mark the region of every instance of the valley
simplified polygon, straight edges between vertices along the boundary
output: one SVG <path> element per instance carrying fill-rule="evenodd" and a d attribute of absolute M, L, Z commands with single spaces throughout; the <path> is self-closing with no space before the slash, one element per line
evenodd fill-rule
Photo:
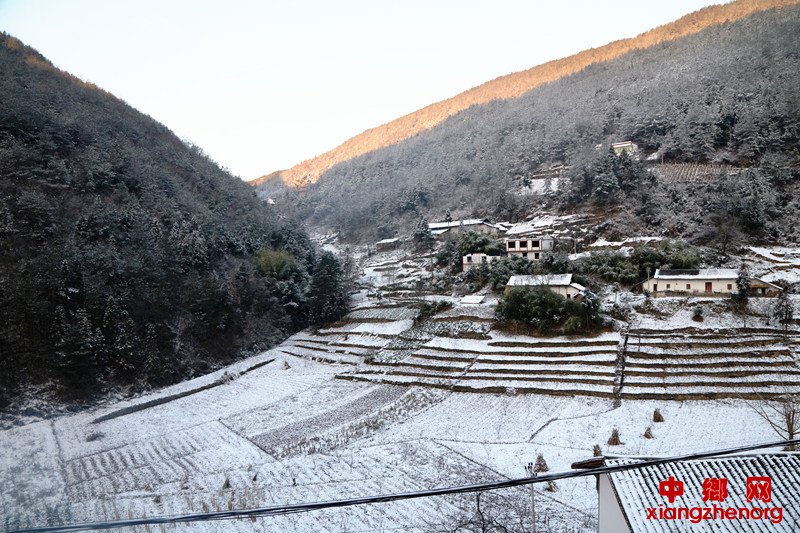
<path fill-rule="evenodd" d="M 14 452 L 0 467 L 0 481 L 14 488 L 3 493 L 1 523 L 9 530 L 30 526 L 248 508 L 408 491 L 524 476 L 524 465 L 541 453 L 552 471 L 569 470 L 572 463 L 592 457 L 595 444 L 607 455 L 660 456 L 775 440 L 777 436 L 756 410 L 760 397 L 800 391 L 800 367 L 797 363 L 798 330 L 781 331 L 754 312 L 745 328 L 726 311 L 714 312 L 715 298 L 652 298 L 655 311 L 644 305 L 644 297 L 627 292 L 603 294 L 604 301 L 630 299 L 634 314 L 626 325 L 590 336 L 531 336 L 498 329 L 494 311 L 499 294 L 483 291 L 481 304 L 461 303 L 462 296 L 418 290 L 416 280 L 435 277 L 429 258 L 400 249 L 379 253 L 355 249 L 360 274 L 351 312 L 338 322 L 296 333 L 277 347 L 206 376 L 136 398 L 68 416 L 35 422 L 0 433 L 0 445 Z M 475 518 L 475 497 L 467 494 L 245 520 L 162 526 L 166 530 L 241 531 L 446 531 Z M 587 532 L 597 528 L 597 497 L 592 478 L 558 481 L 555 492 L 536 486 L 537 524 L 542 531 Z M 484 493 L 483 511 L 519 531 L 530 530 L 530 512 L 527 488 Z M 446 309 L 420 319 L 420 305 L 437 300 L 452 302 Z M 709 309 L 702 324 L 691 319 L 691 310 L 700 300 Z M 610 446 L 607 441 L 616 428 L 623 443 Z M 762 258 L 782 251 L 758 249 Z M 656 408 L 664 422 L 652 421 Z"/>

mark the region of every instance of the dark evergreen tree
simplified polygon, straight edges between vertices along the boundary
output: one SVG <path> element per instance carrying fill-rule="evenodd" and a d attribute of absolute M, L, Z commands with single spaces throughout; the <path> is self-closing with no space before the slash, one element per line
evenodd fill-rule
<path fill-rule="evenodd" d="M 429 228 L 428 221 L 423 217 L 419 219 L 419 220 L 413 234 L 412 239 L 415 245 L 418 250 L 427 251 L 432 250 L 435 240 Z"/>
<path fill-rule="evenodd" d="M 313 270 L 313 277 L 308 292 L 308 299 L 311 304 L 309 308 L 309 322 L 314 325 L 338 320 L 347 313 L 349 306 L 349 298 L 342 282 L 342 271 L 338 261 L 332 253 L 325 251 L 320 256 Z"/>
<path fill-rule="evenodd" d="M 772 310 L 772 316 L 781 326 L 784 332 L 785 336 L 789 327 L 794 317 L 794 306 L 788 295 L 788 292 L 785 288 L 778 297 Z"/>
<path fill-rule="evenodd" d="M 748 300 L 751 286 L 751 280 L 749 270 L 745 263 L 742 263 L 738 270 L 736 283 L 737 291 L 734 295 L 734 299 L 745 306 Z"/>

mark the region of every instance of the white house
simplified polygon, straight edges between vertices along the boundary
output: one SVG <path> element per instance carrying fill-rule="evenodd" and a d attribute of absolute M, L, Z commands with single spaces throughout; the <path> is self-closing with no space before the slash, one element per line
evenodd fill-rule
<path fill-rule="evenodd" d="M 475 253 L 471 254 L 468 254 L 462 257 L 462 271 L 465 272 L 473 268 L 479 267 L 482 265 L 490 265 L 493 261 L 504 258 L 501 256 L 492 256 L 482 253 Z"/>
<path fill-rule="evenodd" d="M 506 295 L 512 287 L 528 287 L 547 286 L 554 292 L 568 299 L 579 299 L 583 297 L 587 289 L 583 286 L 572 281 L 572 274 L 548 274 L 546 275 L 519 275 L 511 276 L 506 286 L 505 291 Z"/>
<path fill-rule="evenodd" d="M 547 235 L 542 236 L 510 238 L 505 239 L 506 250 L 508 257 L 517 256 L 524 257 L 533 260 L 540 260 L 543 252 L 552 251 L 554 246 L 554 237 Z"/>
<path fill-rule="evenodd" d="M 447 222 L 434 222 L 428 224 L 429 229 L 434 236 L 438 237 L 445 234 L 460 234 L 469 231 L 473 231 L 497 236 L 506 231 L 505 227 L 501 225 L 492 223 L 487 219 L 467 219 Z"/>
<path fill-rule="evenodd" d="M 707 269 L 657 269 L 655 275 L 643 284 L 645 289 L 651 292 L 654 296 L 667 295 L 724 296 L 738 292 L 737 282 L 738 274 L 737 269 L 719 268 L 711 268 Z M 756 296 L 777 296 L 782 289 L 778 286 L 761 280 L 757 278 L 751 278 L 751 289 L 750 294 Z"/>
<path fill-rule="evenodd" d="M 639 148 L 638 145 L 631 141 L 623 141 L 610 144 L 612 149 L 616 155 L 621 155 L 622 153 L 626 153 L 630 156 L 634 157 L 638 157 Z"/>
<path fill-rule="evenodd" d="M 800 453 L 777 453 L 754 455 L 739 455 L 691 461 L 681 461 L 598 475 L 596 484 L 598 495 L 598 533 L 611 533 L 699 531 L 705 532 L 718 531 L 731 533 L 740 531 L 761 532 L 791 532 L 800 530 L 800 520 L 795 511 L 800 503 Z M 599 457 L 573 464 L 572 468 L 583 469 L 634 464 L 646 458 Z M 713 510 L 714 505 L 724 509 L 721 513 L 707 513 L 705 509 Z"/>

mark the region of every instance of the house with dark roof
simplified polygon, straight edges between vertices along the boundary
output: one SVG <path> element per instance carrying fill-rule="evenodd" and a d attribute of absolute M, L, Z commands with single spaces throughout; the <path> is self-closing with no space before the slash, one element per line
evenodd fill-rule
<path fill-rule="evenodd" d="M 737 455 L 708 459 L 674 462 L 597 475 L 598 509 L 598 533 L 670 533 L 686 531 L 699 532 L 800 532 L 800 453 L 776 453 L 775 454 Z M 583 469 L 630 464 L 652 458 L 636 457 L 598 457 L 571 465 L 576 469 Z"/>

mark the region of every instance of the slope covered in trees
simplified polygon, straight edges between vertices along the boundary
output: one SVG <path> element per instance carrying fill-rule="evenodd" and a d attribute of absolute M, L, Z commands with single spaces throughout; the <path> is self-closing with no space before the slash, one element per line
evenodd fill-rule
<path fill-rule="evenodd" d="M 713 26 L 688 36 L 629 53 L 613 61 L 598 63 L 511 100 L 498 100 L 463 111 L 434 128 L 405 141 L 336 165 L 301 193 L 289 191 L 279 204 L 296 209 L 307 220 L 344 231 L 347 236 L 364 238 L 387 237 L 400 230 L 406 233 L 423 216 L 435 221 L 449 209 L 455 214 L 512 218 L 541 204 L 542 198 L 512 194 L 524 182 L 555 163 L 569 166 L 553 206 L 572 209 L 594 204 L 611 213 L 616 204 L 625 203 L 622 228 L 638 229 L 631 221 L 672 234 L 702 239 L 712 221 L 739 220 L 741 233 L 756 232 L 796 239 L 798 156 L 800 137 L 800 40 L 800 6 L 791 6 L 762 12 L 728 24 Z M 647 153 L 667 162 L 714 162 L 752 168 L 749 172 L 717 181 L 692 185 L 661 183 L 639 162 L 609 157 L 608 144 L 632 138 Z"/>
<path fill-rule="evenodd" d="M 33 386 L 43 394 L 56 391 L 63 398 L 84 398 L 111 388 L 163 384 L 210 370 L 246 352 L 270 346 L 313 319 L 337 318 L 344 304 L 340 270 L 334 258 L 317 255 L 304 231 L 278 217 L 257 199 L 251 189 L 196 149 L 186 145 L 164 127 L 118 99 L 53 67 L 46 59 L 14 38 L 0 33 L 0 207 L 0 409 Z M 309 296 L 327 301 L 323 312 L 308 305 Z"/>
<path fill-rule="evenodd" d="M 631 51 L 656 46 L 700 31 L 708 27 L 741 19 L 757 12 L 776 7 L 796 4 L 798 0 L 737 0 L 726 4 L 711 6 L 690 14 L 676 21 L 654 29 L 633 38 L 624 39 L 562 59 L 551 61 L 524 71 L 502 76 L 443 101 L 435 103 L 383 125 L 368 130 L 346 141 L 336 148 L 299 164 L 289 169 L 257 178 L 251 184 L 256 185 L 277 179 L 290 186 L 304 186 L 317 181 L 322 174 L 335 165 L 386 146 L 403 141 L 439 124 L 448 118 L 470 107 L 501 99 L 516 98 L 533 89 L 580 71 L 589 66 L 618 58 Z"/>

